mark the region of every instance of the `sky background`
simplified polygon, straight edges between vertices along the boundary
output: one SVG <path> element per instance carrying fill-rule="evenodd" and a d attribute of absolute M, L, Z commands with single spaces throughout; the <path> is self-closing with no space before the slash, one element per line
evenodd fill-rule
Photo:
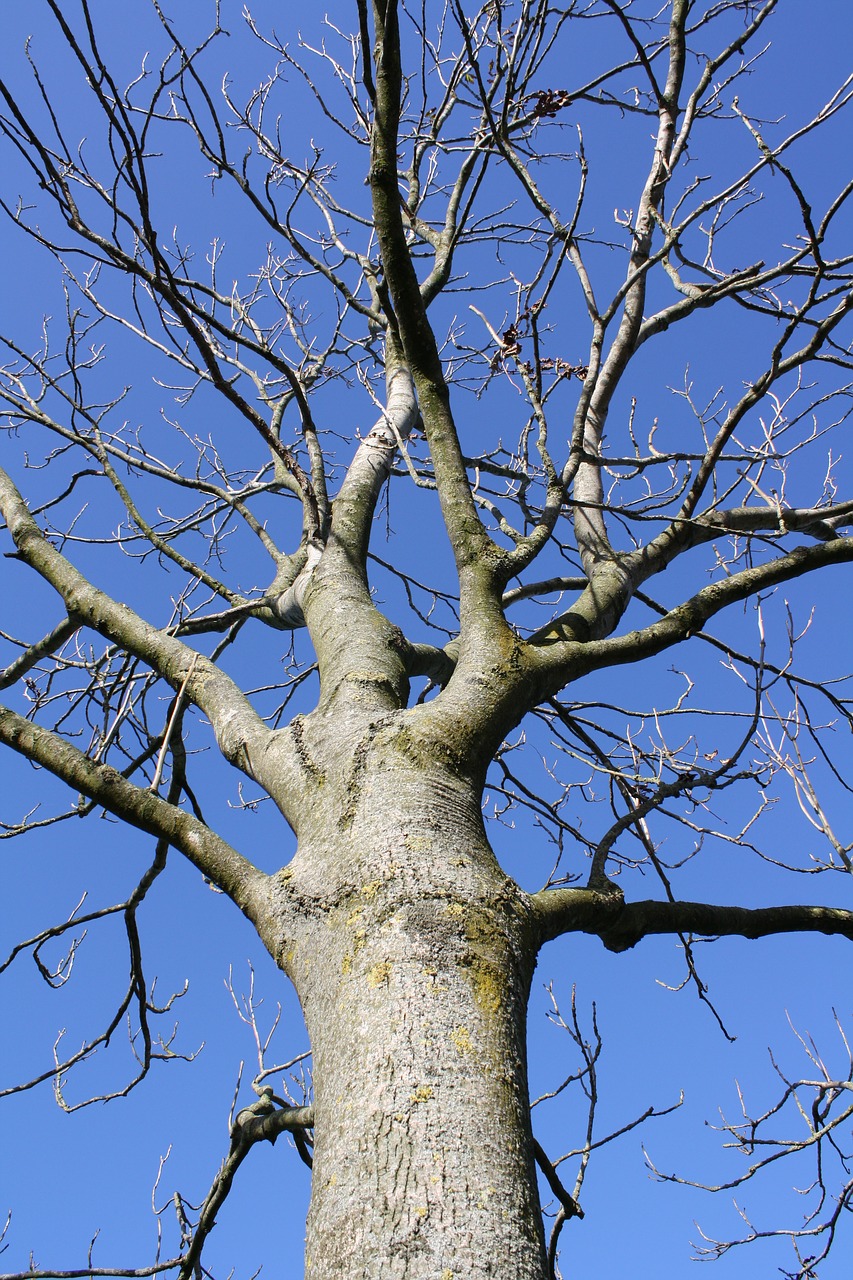
<path fill-rule="evenodd" d="M 651 1178 L 642 1145 L 659 1169 L 712 1182 L 741 1169 L 713 1126 L 738 1111 L 738 1080 L 756 1111 L 773 1102 L 779 1090 L 768 1047 L 784 1071 L 809 1072 L 793 1030 L 815 1041 L 832 1071 L 847 1074 L 847 1056 L 832 1013 L 851 1026 L 849 943 L 821 937 L 732 940 L 699 949 L 701 972 L 734 1040 L 727 1042 L 709 1011 L 683 983 L 684 962 L 674 939 L 655 939 L 615 956 L 593 938 L 571 937 L 550 945 L 540 959 L 530 1009 L 531 1095 L 553 1090 L 579 1063 L 570 1038 L 550 1021 L 551 991 L 566 1015 L 574 986 L 581 1024 L 590 1035 L 593 1003 L 604 1044 L 599 1064 L 600 1137 L 685 1096 L 680 1108 L 596 1152 L 583 1191 L 584 1221 L 569 1223 L 563 1235 L 563 1275 L 654 1277 L 692 1275 L 691 1241 L 739 1232 L 731 1195 L 711 1197 Z M 13 1210 L 0 1269 L 11 1273 L 27 1266 L 82 1267 L 95 1232 L 94 1265 L 144 1266 L 152 1259 L 158 1236 L 151 1191 L 167 1153 L 153 1203 L 165 1207 L 175 1191 L 200 1204 L 228 1147 L 228 1117 L 242 1061 L 246 1063 L 239 1105 L 247 1105 L 256 1048 L 227 987 L 245 994 L 253 966 L 262 1031 L 282 1012 L 267 1063 L 288 1061 L 308 1048 L 296 999 L 235 908 L 174 855 L 140 914 L 147 974 L 161 996 L 189 987 L 173 1011 L 180 1024 L 175 1049 L 196 1059 L 161 1065 L 130 1097 L 65 1115 L 53 1102 L 50 1082 L 0 1101 L 0 1211 Z M 122 901 L 153 855 L 150 838 L 95 816 L 0 843 L 5 882 L 0 901 L 0 952 L 62 917 L 89 888 L 87 906 Z M 49 992 L 25 955 L 0 977 L 0 1089 L 50 1067 L 53 1041 L 63 1028 L 70 1047 L 100 1025 L 124 988 L 127 964 L 120 920 L 96 924 L 80 949 L 71 983 Z M 310 1175 L 283 1138 L 275 1148 L 259 1144 L 241 1169 L 204 1256 L 214 1276 L 298 1278 Z M 759 72 L 767 117 L 807 115 L 850 73 L 853 33 L 846 4 L 784 0 L 771 34 L 778 45 Z M 730 314 L 695 338 L 688 329 L 642 359 L 631 390 L 649 419 L 689 373 L 703 389 L 733 378 L 750 331 Z M 227 239 L 235 270 L 251 270 L 266 241 L 221 186 L 209 200 L 197 166 L 181 151 L 161 164 L 161 205 L 203 250 L 213 234 Z M 719 844 L 685 876 L 682 894 L 722 902 L 849 901 L 841 878 L 783 877 L 733 847 Z M 34 344 L 43 315 L 63 312 L 55 265 L 5 221 L 0 222 L 2 326 Z M 815 607 L 816 621 L 803 646 L 804 665 L 820 679 L 849 673 L 852 611 L 848 572 L 837 569 L 784 592 L 801 624 Z M 268 804 L 242 811 L 234 776 L 208 751 L 202 768 L 213 826 L 267 871 L 281 865 L 292 853 L 292 836 Z M 85 99 L 59 52 L 47 12 L 17 5 L 4 15 L 3 74 L 24 91 L 23 39 L 30 34 L 46 81 L 57 85 L 70 136 L 87 133 Z M 586 683 L 582 696 L 618 702 L 640 695 L 652 706 L 670 697 L 688 660 L 704 705 L 726 695 L 717 654 L 666 655 L 644 672 L 609 672 Z M 413 571 L 441 576 L 450 561 L 422 495 L 406 492 L 391 500 L 376 554 L 404 555 Z M 595 168 L 594 208 L 604 216 L 635 201 L 646 156 L 625 146 L 617 119 L 585 132 L 590 155 L 609 157 Z M 34 639 L 58 619 L 56 604 L 31 573 L 9 558 L 0 561 L 1 627 Z M 156 615 L 161 606 L 150 567 L 124 561 L 110 547 L 74 545 L 68 553 L 94 580 Z M 554 852 L 523 814 L 491 833 L 501 863 L 529 890 L 542 886 Z M 16 822 L 37 799 L 47 812 L 68 807 L 67 788 L 7 755 L 0 766 L 0 821 Z M 152 37 L 141 5 L 94 7 L 105 50 L 129 79 Z M 738 1192 L 739 1201 L 761 1227 L 794 1225 L 801 1206 L 785 1165 Z M 840 125 L 818 138 L 799 170 L 815 203 L 850 177 L 849 133 Z M 534 1112 L 534 1133 L 553 1159 L 580 1142 L 585 1124 L 585 1099 L 573 1088 Z M 112 1045 L 68 1081 L 68 1102 L 121 1083 L 134 1067 L 121 1029 Z M 136 388 L 129 412 L 153 421 L 160 408 L 145 360 L 122 338 L 111 340 L 111 377 Z M 342 459 L 356 430 L 368 430 L 374 412 L 366 393 L 331 388 L 319 400 L 342 437 Z M 814 838 L 782 787 L 767 829 L 772 851 L 798 860 Z M 251 685 L 276 679 L 282 637 L 246 631 L 234 671 Z M 715 1269 L 724 1280 L 777 1275 L 791 1252 L 761 1245 L 731 1252 Z M 249 87 L 262 62 L 246 42 L 236 6 L 222 8 L 231 37 L 210 59 L 218 75 L 224 61 Z M 33 496 L 48 492 L 45 473 L 23 470 L 22 453 L 41 459 L 45 444 L 3 436 L 0 454 Z M 25 173 L 6 148 L 3 187 L 32 200 Z M 569 359 L 583 356 L 584 330 L 567 309 L 562 350 Z M 851 1241 L 842 1237 L 820 1280 L 849 1275 Z M 174 15 L 200 30 L 211 9 L 202 0 L 185 0 Z M 294 80 L 286 106 L 288 127 L 295 127 L 308 100 Z M 291 26 L 277 5 L 252 6 L 258 24 Z M 469 406 L 465 431 L 486 431 L 493 408 Z M 162 1219 L 165 1255 L 175 1253 L 174 1214 L 166 1207 Z M 849 734 L 832 737 L 841 766 L 851 775 Z M 377 587 L 389 612 L 398 606 L 393 583 L 377 574 Z M 755 636 L 756 618 L 746 609 L 728 633 Z M 236 576 L 255 582 L 258 569 L 247 549 Z M 104 524 L 96 504 L 81 516 L 81 530 Z M 766 607 L 776 629 L 785 617 L 780 597 Z M 836 814 L 842 838 L 850 836 L 849 803 Z M 343 180 L 351 177 L 348 158 L 331 144 Z M 332 17 L 350 24 L 354 6 L 337 4 Z M 503 406 L 508 430 L 517 412 L 508 393 Z M 738 249 L 752 262 L 754 246 L 746 236 Z M 726 142 L 710 159 L 726 164 Z M 574 1161 L 561 1168 L 571 1188 Z M 772 202 L 764 230 L 774 235 Z"/>

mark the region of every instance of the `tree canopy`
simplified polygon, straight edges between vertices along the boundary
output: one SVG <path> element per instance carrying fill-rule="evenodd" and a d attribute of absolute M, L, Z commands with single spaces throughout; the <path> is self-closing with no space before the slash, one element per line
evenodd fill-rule
<path fill-rule="evenodd" d="M 8 862 L 1 974 L 19 993 L 3 1095 L 30 1146 L 31 1102 L 46 1087 L 91 1130 L 94 1101 L 190 1111 L 206 1165 L 154 1168 L 157 1244 L 130 1259 L 95 1209 L 60 1260 L 11 1222 L 9 1276 L 252 1274 L 232 1210 L 243 1178 L 295 1179 L 298 1218 L 314 1161 L 306 1275 L 558 1275 L 557 1249 L 609 1257 L 620 1156 L 648 1120 L 649 1165 L 660 1180 L 716 1191 L 699 1255 L 755 1262 L 738 1244 L 764 1240 L 786 1276 L 830 1275 L 853 1198 L 848 1149 L 853 1071 L 844 1031 L 849 902 L 851 466 L 848 451 L 853 290 L 844 10 L 831 4 L 820 23 L 796 0 L 644 0 L 351 2 L 292 16 L 274 6 L 132 4 L 118 12 L 92 0 L 49 0 L 11 18 L 0 89 L 7 293 L 0 343 L 0 509 L 4 522 L 0 735 L 8 775 L 0 821 Z M 763 1068 L 763 1018 L 790 1003 L 818 1019 Z M 704 1148 L 697 1166 L 683 1133 L 722 1106 L 729 1161 Z M 715 1078 L 740 1051 L 763 1096 L 715 1092 Z M 247 1057 L 222 1140 L 209 1134 L 211 1116 L 227 1114 L 238 1059 Z M 228 963 L 249 951 L 263 980 L 246 987 Z M 532 1124 L 523 1044 L 532 981 Z M 723 1214 L 716 1205 L 763 1186 L 756 1209 Z M 269 956 L 294 984 L 308 1027 L 278 986 Z M 564 1034 L 565 1052 L 543 1045 L 542 1013 Z M 226 978 L 234 1024 L 209 993 Z"/>

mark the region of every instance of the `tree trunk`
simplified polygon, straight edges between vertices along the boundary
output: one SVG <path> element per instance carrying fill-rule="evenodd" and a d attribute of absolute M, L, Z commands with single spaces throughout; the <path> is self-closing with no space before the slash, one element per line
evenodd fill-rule
<path fill-rule="evenodd" d="M 281 876 L 280 916 L 289 922 L 278 960 L 295 982 L 313 1047 L 316 1145 L 306 1247 L 306 1276 L 314 1280 L 402 1280 L 503 1277 L 507 1280 L 543 1280 L 546 1269 L 529 1118 L 525 1036 L 526 1007 L 536 948 L 527 899 L 500 869 L 484 835 L 477 786 L 414 747 L 405 730 L 405 715 L 381 717 L 355 747 L 350 775 L 335 785 L 316 763 L 325 752 L 304 752 L 305 767 L 316 772 L 315 801 L 300 828 L 299 852 Z"/>

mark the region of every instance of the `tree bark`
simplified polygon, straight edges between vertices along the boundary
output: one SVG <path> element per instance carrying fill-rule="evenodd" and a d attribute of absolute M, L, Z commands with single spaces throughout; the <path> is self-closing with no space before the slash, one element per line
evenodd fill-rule
<path fill-rule="evenodd" d="M 543 1280 L 546 1268 L 529 1117 L 525 1036 L 526 1007 L 537 944 L 536 921 L 527 897 L 501 872 L 484 834 L 476 782 L 464 776 L 438 744 L 418 732 L 418 714 L 396 711 L 362 725 L 346 777 L 326 770 L 326 725 L 310 717 L 303 725 L 304 763 L 317 782 L 302 825 L 298 854 L 278 877 L 272 905 L 283 925 L 277 959 L 295 983 L 303 1007 L 314 1053 L 315 1154 L 306 1247 L 306 1276 L 314 1280 L 410 1280 L 467 1277 Z M 340 753 L 340 719 L 334 733 Z"/>

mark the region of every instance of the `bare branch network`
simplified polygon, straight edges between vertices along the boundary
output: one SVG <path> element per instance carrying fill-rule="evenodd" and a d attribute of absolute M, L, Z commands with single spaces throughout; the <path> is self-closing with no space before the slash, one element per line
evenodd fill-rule
<path fill-rule="evenodd" d="M 545 942 L 583 932 L 619 954 L 658 934 L 679 940 L 687 985 L 712 1003 L 696 954 L 699 940 L 817 932 L 853 940 L 847 885 L 852 868 L 849 656 L 820 638 L 846 597 L 853 551 L 853 478 L 846 441 L 853 404 L 851 195 L 845 164 L 853 75 L 778 114 L 774 36 L 791 38 L 780 1 L 517 0 L 344 3 L 293 20 L 271 5 L 171 15 L 155 0 L 138 0 L 122 40 L 94 0 L 40 0 L 37 36 L 6 49 L 0 91 L 5 231 L 35 279 L 0 336 L 4 561 L 0 742 L 37 770 L 2 800 L 0 839 L 54 839 L 70 860 L 82 820 L 115 819 L 152 840 L 148 864 L 119 901 L 101 892 L 11 943 L 0 974 L 31 956 L 46 987 L 65 991 L 87 930 L 122 922 L 130 975 L 104 1025 L 0 1088 L 2 1098 L 50 1081 L 64 1110 L 130 1094 L 159 1062 L 192 1060 L 171 1022 L 181 990 L 159 1002 L 144 965 L 139 921 L 177 854 L 240 910 L 298 992 L 312 1044 L 315 1094 L 290 1098 L 268 1068 L 253 989 L 238 1009 L 258 1052 L 254 1102 L 232 1112 L 225 1160 L 198 1208 L 174 1192 L 176 1245 L 142 1268 L 27 1269 L 0 1280 L 211 1274 L 201 1255 L 242 1160 L 257 1143 L 287 1133 L 313 1175 L 307 1249 L 315 1276 L 390 1276 L 483 1275 L 556 1278 L 563 1225 L 586 1215 L 581 1192 L 593 1152 L 670 1108 L 652 1108 L 598 1136 L 598 1022 L 586 1039 L 574 995 L 564 1028 L 582 1063 L 565 1081 L 586 1097 L 586 1138 L 554 1160 L 533 1137 L 525 1067 L 525 1012 L 535 960 Z M 745 1239 L 790 1239 L 797 1280 L 818 1274 L 853 1202 L 845 1140 L 851 1084 L 803 1037 L 814 1075 L 783 1081 L 775 1106 L 722 1128 L 750 1170 L 706 1189 L 729 1192 L 788 1155 L 817 1161 L 805 1213 L 793 1228 L 746 1226 Z M 128 1024 L 134 1070 L 106 1088 L 86 1064 Z M 784 872 L 826 885 L 823 903 L 785 889 Z M 535 1168 L 557 1205 L 545 1243 Z M 517 843 L 499 866 L 483 819 Z M 266 802 L 268 831 L 260 854 L 252 813 Z M 495 1187 L 492 1207 L 473 1204 L 466 1187 Z M 788 1111 L 806 1121 L 806 1136 L 786 1138 Z M 734 1237 L 702 1246 L 717 1257 L 743 1242 Z M 381 1215 L 402 1196 L 399 1224 Z"/>

